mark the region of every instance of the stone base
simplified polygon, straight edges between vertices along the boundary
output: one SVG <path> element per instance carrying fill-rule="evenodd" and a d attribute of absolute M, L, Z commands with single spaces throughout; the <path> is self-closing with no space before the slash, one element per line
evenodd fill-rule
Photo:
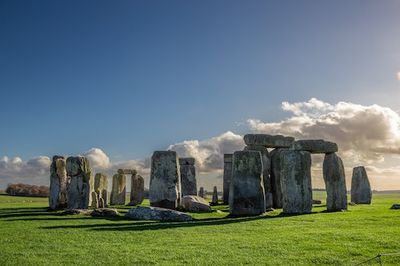
<path fill-rule="evenodd" d="M 179 206 L 178 205 L 177 201 L 162 200 L 162 201 L 155 202 L 151 202 L 150 205 L 150 206 L 155 207 L 170 209 L 175 209 Z"/>

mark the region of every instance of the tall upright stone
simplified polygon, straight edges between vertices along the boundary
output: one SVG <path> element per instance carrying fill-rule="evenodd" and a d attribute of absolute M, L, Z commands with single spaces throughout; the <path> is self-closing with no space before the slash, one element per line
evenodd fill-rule
<path fill-rule="evenodd" d="M 229 202 L 229 193 L 230 185 L 232 177 L 232 168 L 233 154 L 224 154 L 224 163 L 223 182 L 223 200 L 224 204 L 228 204 Z"/>
<path fill-rule="evenodd" d="M 151 161 L 151 167 L 150 186 L 149 191 L 150 205 L 154 207 L 159 207 L 171 209 L 176 209 L 179 205 L 179 201 L 181 196 L 180 185 L 180 170 L 178 164 L 178 159 L 177 155 L 175 151 L 154 151 Z"/>
<path fill-rule="evenodd" d="M 113 176 L 112 181 L 112 187 L 110 200 L 110 204 L 113 205 L 125 205 L 126 193 L 126 176 L 123 171 L 118 170 L 118 173 Z"/>
<path fill-rule="evenodd" d="M 181 184 L 181 193 L 182 197 L 188 195 L 193 195 L 197 196 L 197 185 L 196 178 L 195 159 L 191 157 L 186 157 L 188 158 L 180 158 L 179 161 L 180 168 Z"/>
<path fill-rule="evenodd" d="M 272 186 L 270 176 L 270 172 L 271 164 L 269 156 L 269 153 L 266 147 L 260 145 L 256 145 L 252 144 L 254 145 L 247 145 L 244 150 L 255 151 L 259 151 L 261 154 L 263 170 L 263 183 L 265 191 L 266 204 L 266 208 L 268 209 L 273 208 L 273 201 Z"/>
<path fill-rule="evenodd" d="M 369 181 L 366 170 L 364 166 L 360 166 L 353 168 L 353 170 L 351 188 L 351 201 L 357 204 L 369 204 L 371 203 L 372 195 L 371 187 Z"/>
<path fill-rule="evenodd" d="M 311 156 L 309 152 L 305 151 L 284 150 L 280 152 L 281 168 L 281 173 L 280 178 L 283 197 L 283 212 L 287 214 L 299 214 L 310 213 L 312 208 L 312 198 L 311 175 Z"/>
<path fill-rule="evenodd" d="M 344 167 L 341 158 L 334 153 L 330 153 L 325 155 L 323 165 L 323 176 L 326 188 L 327 196 L 326 204 L 327 206 L 327 211 L 336 211 L 347 210 L 347 195 L 345 175 Z"/>
<path fill-rule="evenodd" d="M 218 205 L 218 191 L 216 186 L 214 186 L 213 191 L 212 199 L 211 204 L 214 205 Z"/>
<path fill-rule="evenodd" d="M 67 182 L 66 161 L 63 156 L 53 156 L 50 168 L 50 183 L 49 204 L 49 208 L 53 210 L 65 208 L 67 205 Z"/>
<path fill-rule="evenodd" d="M 263 179 L 263 164 L 261 154 L 259 151 L 248 150 L 250 151 L 238 151 L 233 154 L 233 172 L 229 195 L 229 204 L 230 214 L 234 216 L 245 216 L 260 215 L 266 211 L 266 206 L 265 193 Z"/>
<path fill-rule="evenodd" d="M 130 206 L 134 206 L 138 205 L 142 203 L 144 199 L 144 180 L 142 176 L 138 175 L 132 175 L 131 178 L 131 187 L 130 200 L 129 204 Z"/>
<path fill-rule="evenodd" d="M 100 208 L 104 208 L 108 206 L 108 177 L 105 175 L 101 173 L 96 173 L 94 183 L 94 192 L 96 193 L 98 206 Z"/>
<path fill-rule="evenodd" d="M 86 157 L 78 156 L 76 157 L 68 157 L 66 163 L 67 176 L 69 177 L 69 182 L 67 186 L 67 205 L 68 209 L 87 209 L 89 205 L 90 196 L 91 192 L 91 171 L 90 167 L 89 162 Z"/>
<path fill-rule="evenodd" d="M 200 187 L 199 192 L 199 197 L 204 198 L 205 198 L 205 194 L 204 187 Z"/>
<path fill-rule="evenodd" d="M 273 198 L 273 208 L 282 208 L 283 204 L 282 206 L 283 197 L 280 178 L 281 170 L 281 159 L 280 161 L 281 156 L 280 155 L 282 151 L 287 149 L 281 148 L 277 148 L 273 150 L 272 150 L 270 154 L 271 166 L 270 174 L 272 190 Z"/>

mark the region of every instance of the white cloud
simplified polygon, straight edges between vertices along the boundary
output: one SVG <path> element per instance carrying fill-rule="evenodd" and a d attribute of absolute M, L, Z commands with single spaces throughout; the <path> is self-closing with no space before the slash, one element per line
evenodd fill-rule
<path fill-rule="evenodd" d="M 400 72 L 397 72 L 397 79 L 400 80 Z"/>
<path fill-rule="evenodd" d="M 339 146 L 340 153 L 345 157 L 351 159 L 355 162 L 364 163 L 371 163 L 383 161 L 385 154 L 391 153 L 400 154 L 400 118 L 399 114 L 389 108 L 376 105 L 365 106 L 346 102 L 340 102 L 333 105 L 313 98 L 307 102 L 293 103 L 284 102 L 282 105 L 283 110 L 291 112 L 292 116 L 280 122 L 265 122 L 255 119 L 249 119 L 248 123 L 251 130 L 258 133 L 279 134 L 289 135 L 299 138 L 320 138 L 337 142 Z"/>
<path fill-rule="evenodd" d="M 82 155 L 84 156 L 88 159 L 91 167 L 100 170 L 104 170 L 109 168 L 110 166 L 110 160 L 108 156 L 106 155 L 104 151 L 98 148 L 91 148 L 91 149 L 87 151 Z"/>
<path fill-rule="evenodd" d="M 200 141 L 198 140 L 188 140 L 168 146 L 168 150 L 173 150 L 177 152 L 179 157 L 194 157 L 196 160 L 196 166 L 199 171 L 204 172 L 212 172 L 223 168 L 223 157 L 224 153 L 232 153 L 237 150 L 242 150 L 244 147 L 243 137 L 232 132 L 228 131 L 216 137 Z"/>

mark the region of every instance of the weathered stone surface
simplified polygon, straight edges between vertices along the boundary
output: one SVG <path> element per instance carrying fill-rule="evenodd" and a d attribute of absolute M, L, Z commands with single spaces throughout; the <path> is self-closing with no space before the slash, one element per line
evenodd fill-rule
<path fill-rule="evenodd" d="M 323 176 L 326 188 L 327 196 L 326 204 L 327 208 L 327 211 L 338 211 L 347 210 L 347 195 L 345 175 L 344 167 L 341 158 L 334 153 L 330 153 L 325 155 L 323 166 Z"/>
<path fill-rule="evenodd" d="M 218 191 L 216 186 L 213 187 L 213 192 L 211 204 L 214 205 L 218 205 Z"/>
<path fill-rule="evenodd" d="M 124 175 L 122 174 L 127 175 L 136 175 L 137 173 L 137 171 L 133 169 L 118 169 L 117 172 L 119 174 Z"/>
<path fill-rule="evenodd" d="M 169 221 L 190 221 L 194 219 L 189 215 L 175 210 L 174 210 L 156 207 L 143 207 L 139 206 L 141 207 L 137 207 L 130 209 L 126 215 L 126 217 L 137 220 L 148 220 Z"/>
<path fill-rule="evenodd" d="M 98 209 L 99 208 L 104 208 L 108 206 L 108 180 L 107 176 L 101 173 L 96 173 L 94 181 L 94 192 L 96 192 L 97 196 Z"/>
<path fill-rule="evenodd" d="M 243 216 L 260 215 L 266 211 L 265 193 L 262 173 L 263 169 L 261 153 L 257 151 L 236 151 L 233 156 L 233 172 L 229 196 L 229 204 L 230 214 L 234 216 Z"/>
<path fill-rule="evenodd" d="M 313 206 L 314 204 L 317 205 L 322 204 L 322 201 L 320 200 L 314 200 L 313 198 L 312 202 Z"/>
<path fill-rule="evenodd" d="M 125 174 L 116 174 L 113 176 L 112 183 L 112 187 L 110 200 L 110 204 L 113 205 L 125 205 L 126 193 L 126 178 Z"/>
<path fill-rule="evenodd" d="M 91 216 L 96 217 L 115 217 L 119 216 L 119 212 L 115 209 L 111 208 L 96 208 L 98 209 L 94 209 L 90 214 Z"/>
<path fill-rule="evenodd" d="M 266 209 L 274 208 L 273 207 L 273 200 L 272 185 L 270 177 L 271 163 L 270 156 L 268 151 L 266 147 L 258 145 L 247 145 L 244 150 L 249 150 L 258 151 L 260 152 L 262 157 L 263 173 L 263 179 L 265 192 L 266 204 Z"/>
<path fill-rule="evenodd" d="M 91 203 L 91 207 L 94 208 L 99 208 L 98 197 L 96 192 L 94 191 L 91 192 L 92 195 L 91 200 L 92 198 Z"/>
<path fill-rule="evenodd" d="M 66 208 L 67 202 L 67 182 L 66 161 L 63 156 L 53 156 L 52 163 L 50 167 L 50 178 L 49 201 L 49 208 L 53 210 Z"/>
<path fill-rule="evenodd" d="M 296 150 L 303 151 L 307 151 L 311 153 L 333 153 L 338 151 L 338 147 L 336 143 L 331 142 L 322 140 L 323 139 L 320 139 L 316 140 L 298 140 L 296 141 L 292 144 L 291 149 Z"/>
<path fill-rule="evenodd" d="M 288 137 L 281 135 L 256 134 L 248 134 L 244 136 L 244 141 L 246 145 L 259 145 L 263 146 L 267 148 L 286 148 L 290 147 L 294 140 L 294 138 L 292 137 Z"/>
<path fill-rule="evenodd" d="M 209 204 L 205 199 L 198 196 L 194 196 L 188 195 L 182 197 L 181 205 L 185 211 L 192 212 L 212 212 L 212 210 Z"/>
<path fill-rule="evenodd" d="M 351 201 L 357 204 L 369 204 L 371 203 L 372 193 L 369 181 L 365 167 L 361 166 L 360 166 L 353 168 L 353 170 L 351 188 Z"/>
<path fill-rule="evenodd" d="M 90 196 L 91 192 L 91 171 L 90 167 L 89 162 L 86 157 L 78 156 L 76 157 L 69 157 L 66 162 L 66 166 L 67 174 L 69 178 L 69 182 L 67 186 L 67 209 L 87 209 L 89 205 Z"/>
<path fill-rule="evenodd" d="M 76 215 L 80 214 L 89 215 L 91 214 L 92 210 L 84 209 L 65 209 L 62 213 L 62 215 Z"/>
<path fill-rule="evenodd" d="M 224 163 L 223 182 L 223 200 L 224 204 L 228 204 L 229 202 L 229 193 L 230 185 L 232 177 L 232 168 L 233 154 L 224 154 Z"/>
<path fill-rule="evenodd" d="M 181 196 L 180 177 L 180 170 L 178 166 L 178 159 L 177 155 L 175 151 L 155 151 L 153 154 L 152 159 L 150 183 L 149 193 L 150 201 L 151 206 L 172 209 L 176 209 L 179 205 L 179 201 Z"/>
<path fill-rule="evenodd" d="M 310 213 L 312 208 L 312 198 L 311 175 L 311 157 L 310 153 L 306 151 L 285 150 L 280 152 L 281 168 L 281 173 L 280 178 L 283 197 L 282 206 L 283 204 L 283 212 L 287 214 L 299 214 Z"/>
<path fill-rule="evenodd" d="M 390 209 L 400 209 L 400 204 L 393 204 Z"/>
<path fill-rule="evenodd" d="M 200 187 L 199 191 L 199 195 L 200 197 L 205 198 L 205 192 L 203 187 Z"/>
<path fill-rule="evenodd" d="M 273 199 L 273 208 L 282 208 L 282 204 L 283 198 L 281 186 L 280 176 L 281 172 L 281 164 L 280 157 L 281 159 L 280 153 L 286 149 L 277 148 L 277 149 L 272 150 L 270 154 L 271 166 L 270 175 L 272 191 Z"/>
<path fill-rule="evenodd" d="M 186 195 L 197 195 L 197 187 L 196 174 L 196 170 L 194 165 L 195 163 L 195 159 L 191 157 L 186 157 L 188 158 L 180 158 L 179 161 L 180 166 L 181 188 L 181 193 L 182 197 Z"/>
<path fill-rule="evenodd" d="M 131 178 L 131 186 L 130 201 L 128 205 L 133 206 L 134 206 L 138 205 L 142 203 L 144 198 L 144 180 L 142 176 L 138 175 L 132 175 Z"/>

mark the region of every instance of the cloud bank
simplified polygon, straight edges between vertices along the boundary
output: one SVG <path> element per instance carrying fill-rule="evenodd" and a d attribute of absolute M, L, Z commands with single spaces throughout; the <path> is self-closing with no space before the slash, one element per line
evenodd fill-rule
<path fill-rule="evenodd" d="M 247 119 L 247 132 L 273 134 L 280 134 L 292 136 L 298 139 L 319 138 L 336 142 L 339 146 L 339 153 L 344 160 L 347 171 L 348 183 L 351 177 L 351 168 L 357 165 L 365 165 L 371 178 L 371 182 L 374 187 L 380 189 L 400 188 L 397 184 L 397 177 L 400 173 L 400 168 L 394 162 L 400 159 L 400 117 L 398 113 L 389 108 L 378 105 L 365 106 L 348 102 L 340 102 L 332 104 L 313 98 L 308 101 L 292 103 L 282 102 L 282 110 L 288 113 L 288 117 L 279 122 L 263 121 L 259 119 Z M 212 182 L 220 184 L 220 180 L 215 177 L 220 176 L 223 166 L 223 154 L 244 149 L 243 135 L 228 131 L 220 135 L 204 140 L 186 140 L 167 146 L 166 149 L 176 151 L 180 157 L 195 157 L 198 175 L 205 178 L 199 178 L 200 185 L 207 185 Z M 5 156 L 0 159 L 0 186 L 12 182 L 40 183 L 44 184 L 48 183 L 49 167 L 52 160 L 46 156 L 41 156 L 25 161 L 18 157 L 10 158 Z M 112 162 L 106 153 L 101 148 L 93 148 L 81 154 L 88 158 L 94 172 L 103 172 L 111 176 L 120 168 L 134 168 L 145 177 L 147 183 L 150 170 L 150 158 Z M 314 171 L 313 183 L 322 184 L 322 174 L 319 168 Z M 315 156 L 314 161 L 314 167 L 321 168 L 322 156 Z"/>

